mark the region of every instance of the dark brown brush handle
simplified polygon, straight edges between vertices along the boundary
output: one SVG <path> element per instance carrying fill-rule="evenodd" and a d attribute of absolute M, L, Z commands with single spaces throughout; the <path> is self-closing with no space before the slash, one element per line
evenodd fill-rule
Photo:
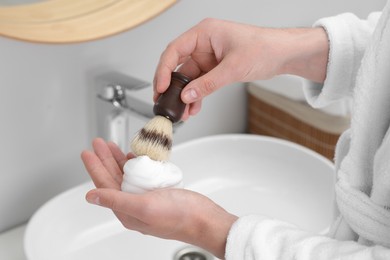
<path fill-rule="evenodd" d="M 162 94 L 160 96 L 154 106 L 153 110 L 154 114 L 166 117 L 174 123 L 179 122 L 185 110 L 186 104 L 182 102 L 181 97 L 181 92 L 184 87 L 192 80 L 180 72 L 173 72 L 171 77 L 171 81 L 169 86 L 167 90 Z"/>

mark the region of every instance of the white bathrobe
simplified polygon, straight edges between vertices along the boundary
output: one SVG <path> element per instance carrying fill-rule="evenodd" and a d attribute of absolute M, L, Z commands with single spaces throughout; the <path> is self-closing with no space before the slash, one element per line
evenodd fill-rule
<path fill-rule="evenodd" d="M 337 174 L 336 197 L 337 216 L 328 235 L 312 234 L 288 223 L 263 216 L 245 216 L 238 219 L 229 232 L 226 249 L 226 260 L 250 260 L 292 259 L 296 260 L 361 259 L 390 259 L 390 91 L 390 0 L 381 13 L 373 13 L 364 21 L 349 13 L 319 20 L 315 25 L 324 27 L 328 34 L 330 49 L 326 80 L 323 85 L 306 81 L 305 92 L 309 102 L 315 107 L 320 107 L 341 99 L 349 98 L 353 100 L 353 106 L 351 128 L 343 134 L 338 143 L 335 158 Z"/>

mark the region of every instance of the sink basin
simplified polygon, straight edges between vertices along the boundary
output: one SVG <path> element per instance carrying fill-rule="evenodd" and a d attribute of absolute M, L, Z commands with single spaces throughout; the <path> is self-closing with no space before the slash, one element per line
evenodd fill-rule
<path fill-rule="evenodd" d="M 256 135 L 233 134 L 212 136 L 191 141 L 175 146 L 172 152 L 171 160 L 183 170 L 184 176 L 185 188 L 205 194 L 229 211 L 239 216 L 250 214 L 262 214 L 291 222 L 307 230 L 320 233 L 327 229 L 332 219 L 334 174 L 334 166 L 330 161 L 318 154 L 304 147 L 284 140 Z M 25 235 L 25 252 L 29 260 L 42 260 L 113 259 L 117 260 L 126 259 L 180 259 L 174 255 L 190 246 L 180 242 L 150 237 L 125 229 L 109 210 L 89 204 L 85 201 L 85 193 L 93 187 L 92 183 L 88 182 L 65 192 L 50 200 L 37 211 L 28 223 Z"/>

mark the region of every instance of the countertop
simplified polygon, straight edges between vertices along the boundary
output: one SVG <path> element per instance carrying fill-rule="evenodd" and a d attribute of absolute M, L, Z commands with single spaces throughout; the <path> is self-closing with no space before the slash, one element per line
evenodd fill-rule
<path fill-rule="evenodd" d="M 2 233 L 0 233 L 0 259 L 3 260 L 27 260 L 27 259 L 24 253 L 23 245 L 23 241 L 24 233 L 26 226 L 26 224 L 24 224 Z"/>

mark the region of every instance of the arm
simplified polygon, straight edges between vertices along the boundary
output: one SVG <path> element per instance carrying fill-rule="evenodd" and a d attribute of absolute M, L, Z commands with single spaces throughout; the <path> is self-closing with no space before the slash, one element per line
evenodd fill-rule
<path fill-rule="evenodd" d="M 164 92 L 169 84 L 171 72 L 181 65 L 179 70 L 195 80 L 187 85 L 182 94 L 182 100 L 189 105 L 189 110 L 185 113 L 184 118 L 197 113 L 200 109 L 201 99 L 224 86 L 234 82 L 245 82 L 260 79 L 268 79 L 280 74 L 290 73 L 304 77 L 317 82 L 323 82 L 325 78 L 328 55 L 328 40 L 325 32 L 322 28 L 280 29 L 266 28 L 212 19 L 206 19 L 171 42 L 163 53 L 156 71 L 154 83 L 155 91 L 155 99 Z"/>
<path fill-rule="evenodd" d="M 363 245 L 349 238 L 349 241 L 341 241 L 322 235 L 309 233 L 290 224 L 280 221 L 258 216 L 248 216 L 240 219 L 234 224 L 229 234 L 226 252 L 226 259 L 325 259 L 390 259 L 390 249 L 378 245 L 370 246 Z M 325 27 L 328 33 L 330 42 L 330 56 L 328 66 L 327 75 L 323 89 L 321 84 L 317 84 L 319 96 L 316 101 L 324 102 L 338 99 L 350 95 L 355 84 L 356 77 L 368 40 L 372 34 L 379 15 L 373 13 L 367 21 L 363 21 L 351 14 L 346 14 L 321 20 L 316 25 Z M 346 234 L 349 230 L 342 230 L 336 221 L 334 227 L 342 234 Z M 370 212 L 365 211 L 368 216 Z"/>
<path fill-rule="evenodd" d="M 316 107 L 325 106 L 331 102 L 346 98 L 351 98 L 356 81 L 357 74 L 368 42 L 380 17 L 381 12 L 374 12 L 369 15 L 367 20 L 363 20 L 350 13 L 343 14 L 332 17 L 321 19 L 314 24 L 315 27 L 324 28 L 328 36 L 329 42 L 329 59 L 327 67 L 326 77 L 325 81 L 321 83 L 310 81 L 305 82 L 304 90 L 310 104 Z"/>

